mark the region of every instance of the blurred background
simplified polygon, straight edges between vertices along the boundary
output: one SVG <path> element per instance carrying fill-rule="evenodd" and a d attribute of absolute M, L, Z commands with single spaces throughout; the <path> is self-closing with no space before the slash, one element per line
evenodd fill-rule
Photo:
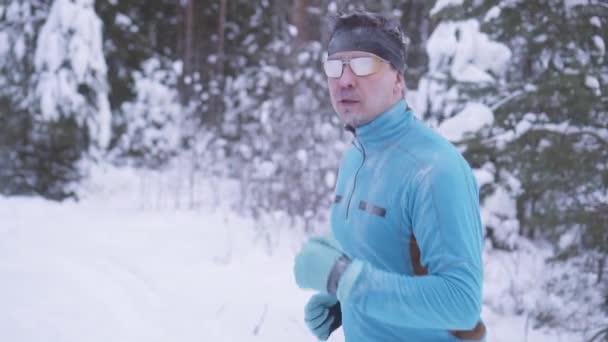
<path fill-rule="evenodd" d="M 0 337 L 4 340 L 39 341 L 23 322 L 71 307 L 75 318 L 82 307 L 44 301 L 50 297 L 23 284 L 54 279 L 59 297 L 66 285 L 49 275 L 36 279 L 49 267 L 66 267 L 63 259 L 52 265 L 39 265 L 31 260 L 62 254 L 73 242 L 87 247 L 77 226 L 86 222 L 99 231 L 111 227 L 121 232 L 155 225 L 157 234 L 127 235 L 120 239 L 177 239 L 185 230 L 194 234 L 204 227 L 215 232 L 201 239 L 199 247 L 223 241 L 249 241 L 273 261 L 277 255 L 291 258 L 296 244 L 308 235 L 328 230 L 327 215 L 341 153 L 350 145 L 351 135 L 343 130 L 330 104 L 321 64 L 328 36 L 328 16 L 355 9 L 386 13 L 399 20 L 408 37 L 406 74 L 407 100 L 418 118 L 439 131 L 457 146 L 474 169 L 480 188 L 485 240 L 484 314 L 488 316 L 491 341 L 608 341 L 608 67 L 606 49 L 608 34 L 608 3 L 601 0 L 437 0 L 334 1 L 330 0 L 152 0 L 1 0 L 0 5 L 0 195 L 0 257 L 0 287 L 9 303 L 0 314 Z M 140 330 L 122 326 L 135 318 L 118 319 L 111 340 L 172 340 L 176 330 L 186 331 L 181 340 L 221 339 L 223 323 L 213 326 L 218 336 L 197 330 L 194 320 L 186 329 L 178 323 L 159 334 L 147 325 L 162 318 L 164 308 L 142 321 Z M 291 323 L 274 322 L 288 335 L 267 335 L 262 341 L 297 336 L 310 340 L 300 319 L 304 299 L 294 300 L 289 291 L 281 308 Z M 129 264 L 134 272 L 156 281 L 150 262 L 132 259 L 158 250 L 144 248 L 145 252 L 125 252 L 112 259 L 110 270 Z M 109 339 L 103 333 L 84 339 L 67 322 L 48 324 L 58 341 Z M 103 303 L 117 301 L 116 292 L 126 288 L 107 284 Z M 248 323 L 246 338 L 261 336 L 257 318 Z M 100 258 L 118 243 L 111 237 L 98 249 Z M 165 286 L 167 301 L 175 302 L 177 283 Z M 63 256 L 77 260 L 94 248 L 83 248 Z M 240 264 L 214 256 L 213 268 Z M 96 292 L 97 281 L 78 287 L 82 293 Z M 208 315 L 219 318 L 225 307 L 221 300 Z M 60 236 L 53 251 L 42 237 Z M 201 283 L 204 287 L 206 266 L 196 265 Z M 150 312 L 133 305 L 119 312 Z M 289 274 L 290 260 L 276 272 Z M 54 220 L 72 215 L 77 223 Z M 40 236 L 40 225 L 55 227 Z M 107 270 L 90 277 L 108 278 Z M 125 224 L 125 214 L 139 223 Z M 167 258 L 183 252 L 181 244 Z M 290 278 L 285 275 L 285 286 L 294 287 Z M 272 311 L 265 303 L 262 318 Z M 83 270 L 70 273 L 81 280 Z M 232 255 L 233 244 L 221 255 Z M 149 298 L 137 303 L 148 306 Z"/>

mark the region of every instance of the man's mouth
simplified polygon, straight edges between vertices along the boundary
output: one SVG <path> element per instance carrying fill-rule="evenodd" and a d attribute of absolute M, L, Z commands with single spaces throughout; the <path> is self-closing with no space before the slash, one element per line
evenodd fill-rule
<path fill-rule="evenodd" d="M 340 102 L 341 104 L 350 105 L 358 103 L 359 101 L 352 99 L 344 99 L 340 100 Z"/>

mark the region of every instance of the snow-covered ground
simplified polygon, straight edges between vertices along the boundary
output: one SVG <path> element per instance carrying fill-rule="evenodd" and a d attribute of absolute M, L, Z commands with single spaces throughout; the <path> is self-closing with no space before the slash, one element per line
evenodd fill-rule
<path fill-rule="evenodd" d="M 272 227 L 281 233 L 278 243 L 271 248 L 256 236 L 253 223 L 220 206 L 192 210 L 160 209 L 142 209 L 137 174 L 115 171 L 99 181 L 93 191 L 83 201 L 58 203 L 32 198 L 0 198 L 0 341 L 26 342 L 43 341 L 63 342 L 152 341 L 314 341 L 303 322 L 303 306 L 312 293 L 299 290 L 292 279 L 292 259 L 303 237 L 288 227 Z M 557 336 L 532 329 L 526 318 L 509 313 L 512 299 L 506 298 L 503 312 L 494 311 L 504 292 L 518 284 L 512 282 L 514 272 L 525 275 L 532 287 L 538 263 L 523 262 L 519 271 L 510 267 L 509 257 L 486 254 L 486 275 L 483 317 L 489 327 L 488 342 L 529 341 L 577 341 L 571 336 Z M 341 329 L 329 341 L 344 341 Z"/>

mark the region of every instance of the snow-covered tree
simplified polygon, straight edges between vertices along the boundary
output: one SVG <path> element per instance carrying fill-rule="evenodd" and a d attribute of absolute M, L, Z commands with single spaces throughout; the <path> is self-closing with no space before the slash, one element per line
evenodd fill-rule
<path fill-rule="evenodd" d="M 108 141 L 110 115 L 107 97 L 108 90 L 105 83 L 106 70 L 101 44 L 101 23 L 93 10 L 93 1 L 58 0 L 43 10 L 45 21 L 35 33 L 35 49 L 27 50 L 24 60 L 30 61 L 28 72 L 31 89 L 18 95 L 27 98 L 28 106 L 19 113 L 27 118 L 27 124 L 18 134 L 25 142 L 26 148 L 20 155 L 22 170 L 27 170 L 26 185 L 19 193 L 35 193 L 49 198 L 62 199 L 68 196 L 76 196 L 75 186 L 84 173 L 85 157 L 99 154 L 104 148 Z M 17 1 L 30 10 L 37 9 L 32 5 Z"/>
<path fill-rule="evenodd" d="M 101 22 L 95 13 L 92 0 L 57 0 L 50 4 L 45 1 L 27 0 L 13 0 L 0 8 L 0 70 L 0 116 L 3 122 L 1 143 L 2 175 L 7 181 L 2 183 L 2 193 L 33 193 L 52 198 L 61 199 L 75 194 L 71 188 L 83 175 L 83 157 L 100 155 L 107 144 L 109 136 L 110 113 L 107 96 L 106 68 L 101 41 Z"/>
<path fill-rule="evenodd" d="M 134 76 L 136 93 L 136 98 L 123 104 L 121 110 L 125 119 L 124 125 L 127 129 L 121 136 L 119 145 L 114 149 L 119 158 L 127 158 L 132 160 L 132 164 L 139 167 L 158 168 L 165 165 L 178 151 L 181 142 L 180 121 L 182 112 L 176 87 L 177 83 L 176 73 L 169 67 L 162 67 L 158 59 L 151 59 L 144 63 L 142 72 L 136 71 Z"/>
<path fill-rule="evenodd" d="M 73 120 L 76 125 L 86 129 L 87 141 L 79 141 L 85 145 L 79 147 L 86 152 L 105 149 L 110 139 L 111 116 L 108 98 L 107 69 L 102 46 L 102 23 L 94 11 L 94 0 L 55 0 L 50 10 L 49 17 L 41 29 L 38 39 L 35 57 L 35 64 L 39 79 L 36 94 L 40 104 L 40 120 L 48 122 L 55 122 L 61 119 Z"/>
<path fill-rule="evenodd" d="M 0 193 L 9 195 L 14 194 L 30 194 L 35 193 L 46 195 L 39 166 L 42 157 L 38 152 L 33 132 L 35 107 L 34 94 L 36 78 L 34 63 L 34 54 L 38 32 L 48 14 L 48 5 L 46 1 L 32 0 L 11 0 L 0 4 Z"/>
<path fill-rule="evenodd" d="M 32 0 L 12 0 L 0 6 L 0 94 L 7 97 L 6 101 L 10 101 L 12 107 L 26 108 L 29 104 L 24 103 L 32 99 L 27 96 L 29 90 L 32 86 L 34 73 L 33 68 L 33 53 L 35 49 L 37 34 L 47 15 L 48 7 L 44 1 Z"/>
<path fill-rule="evenodd" d="M 491 40 L 485 33 L 481 32 L 479 23 L 475 18 L 455 21 L 446 20 L 438 24 L 427 42 L 427 48 L 429 59 L 429 71 L 421 78 L 413 105 L 421 116 L 447 138 L 466 149 L 468 159 L 474 166 L 480 183 L 482 198 L 485 202 L 482 213 L 489 237 L 496 247 L 511 248 L 517 236 L 519 227 L 515 207 L 515 203 L 508 189 L 514 184 L 498 182 L 496 174 L 497 170 L 491 159 L 487 159 L 485 146 L 478 143 L 477 137 L 479 132 L 491 128 L 494 123 L 494 114 L 489 106 L 491 101 L 479 96 L 485 91 L 503 82 L 503 77 L 512 54 L 510 49 L 504 44 Z M 445 9 L 439 7 L 447 2 L 438 2 L 431 12 L 433 14 Z M 480 153 L 485 159 L 476 158 Z M 473 150 L 478 153 L 472 155 Z"/>
<path fill-rule="evenodd" d="M 274 39 L 255 41 L 248 48 L 258 50 L 257 63 L 245 67 L 235 76 L 227 78 L 224 96 L 226 110 L 221 128 L 222 135 L 229 143 L 229 153 L 235 176 L 241 179 L 241 205 L 244 210 L 258 218 L 276 213 L 284 213 L 293 218 L 302 218 L 308 222 L 323 218 L 333 188 L 340 149 L 344 147 L 341 127 L 329 104 L 325 80 L 320 68 L 323 51 L 321 44 L 298 37 L 298 28 L 289 21 L 277 18 L 269 35 Z M 321 15 L 305 18 L 314 22 L 320 19 Z M 288 6 L 281 9 L 288 13 L 292 9 Z M 308 229 L 319 228 L 309 225 Z M 257 15 L 263 16 L 261 10 Z"/>
<path fill-rule="evenodd" d="M 238 136 L 239 140 L 233 146 L 234 154 L 232 158 L 237 165 L 238 174 L 243 186 L 242 199 L 248 211 L 253 210 L 254 216 L 281 211 L 293 217 L 300 217 L 309 220 L 322 218 L 334 185 L 336 169 L 340 151 L 344 149 L 341 128 L 327 101 L 327 96 L 323 77 L 315 70 L 320 62 L 322 54 L 319 43 L 300 50 L 297 57 L 284 60 L 295 60 L 298 66 L 296 71 L 279 62 L 289 45 L 277 42 L 273 53 L 278 59 L 272 59 L 258 71 L 253 69 L 226 83 L 230 100 L 223 129 L 226 136 Z"/>
<path fill-rule="evenodd" d="M 488 237 L 496 248 L 515 249 L 520 247 L 516 239 L 522 237 L 551 244 L 552 252 L 548 261 L 568 265 L 570 276 L 557 272 L 542 283 L 551 299 L 531 311 L 538 326 L 559 327 L 575 330 L 584 327 L 589 333 L 596 329 L 606 309 L 605 300 L 596 300 L 608 287 L 605 273 L 608 254 L 608 206 L 608 116 L 605 111 L 608 106 L 608 66 L 606 62 L 605 39 L 608 35 L 608 7 L 600 1 L 539 0 L 502 2 L 501 1 L 439 1 L 434 15 L 442 20 L 436 32 L 449 38 L 442 44 L 429 43 L 431 63 L 427 86 L 429 94 L 427 112 L 444 132 L 453 133 L 458 121 L 467 123 L 473 129 L 468 134 L 458 131 L 451 137 L 464 151 L 467 158 L 476 168 L 482 183 L 483 211 Z M 578 303 L 565 309 L 561 303 Z M 435 75 L 436 65 L 443 65 Z"/>

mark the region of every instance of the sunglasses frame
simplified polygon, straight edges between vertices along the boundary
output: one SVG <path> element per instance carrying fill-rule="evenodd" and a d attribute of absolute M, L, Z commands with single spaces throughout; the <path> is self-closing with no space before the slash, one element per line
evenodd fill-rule
<path fill-rule="evenodd" d="M 361 56 L 350 58 L 341 59 L 339 58 L 335 59 L 331 59 L 326 56 L 323 62 L 323 69 L 326 77 L 336 79 L 340 78 L 343 75 L 345 67 L 348 64 L 353 74 L 359 77 L 363 77 L 371 75 L 376 73 L 380 71 L 382 64 L 389 64 L 391 63 L 375 55 L 369 56 Z M 352 66 L 351 61 L 358 59 L 365 59 L 369 58 L 373 59 L 374 63 L 374 70 L 370 73 L 359 75 Z M 334 77 L 328 75 L 327 69 L 326 67 L 326 63 L 331 61 L 337 61 L 341 62 L 341 70 L 339 75 Z"/>

